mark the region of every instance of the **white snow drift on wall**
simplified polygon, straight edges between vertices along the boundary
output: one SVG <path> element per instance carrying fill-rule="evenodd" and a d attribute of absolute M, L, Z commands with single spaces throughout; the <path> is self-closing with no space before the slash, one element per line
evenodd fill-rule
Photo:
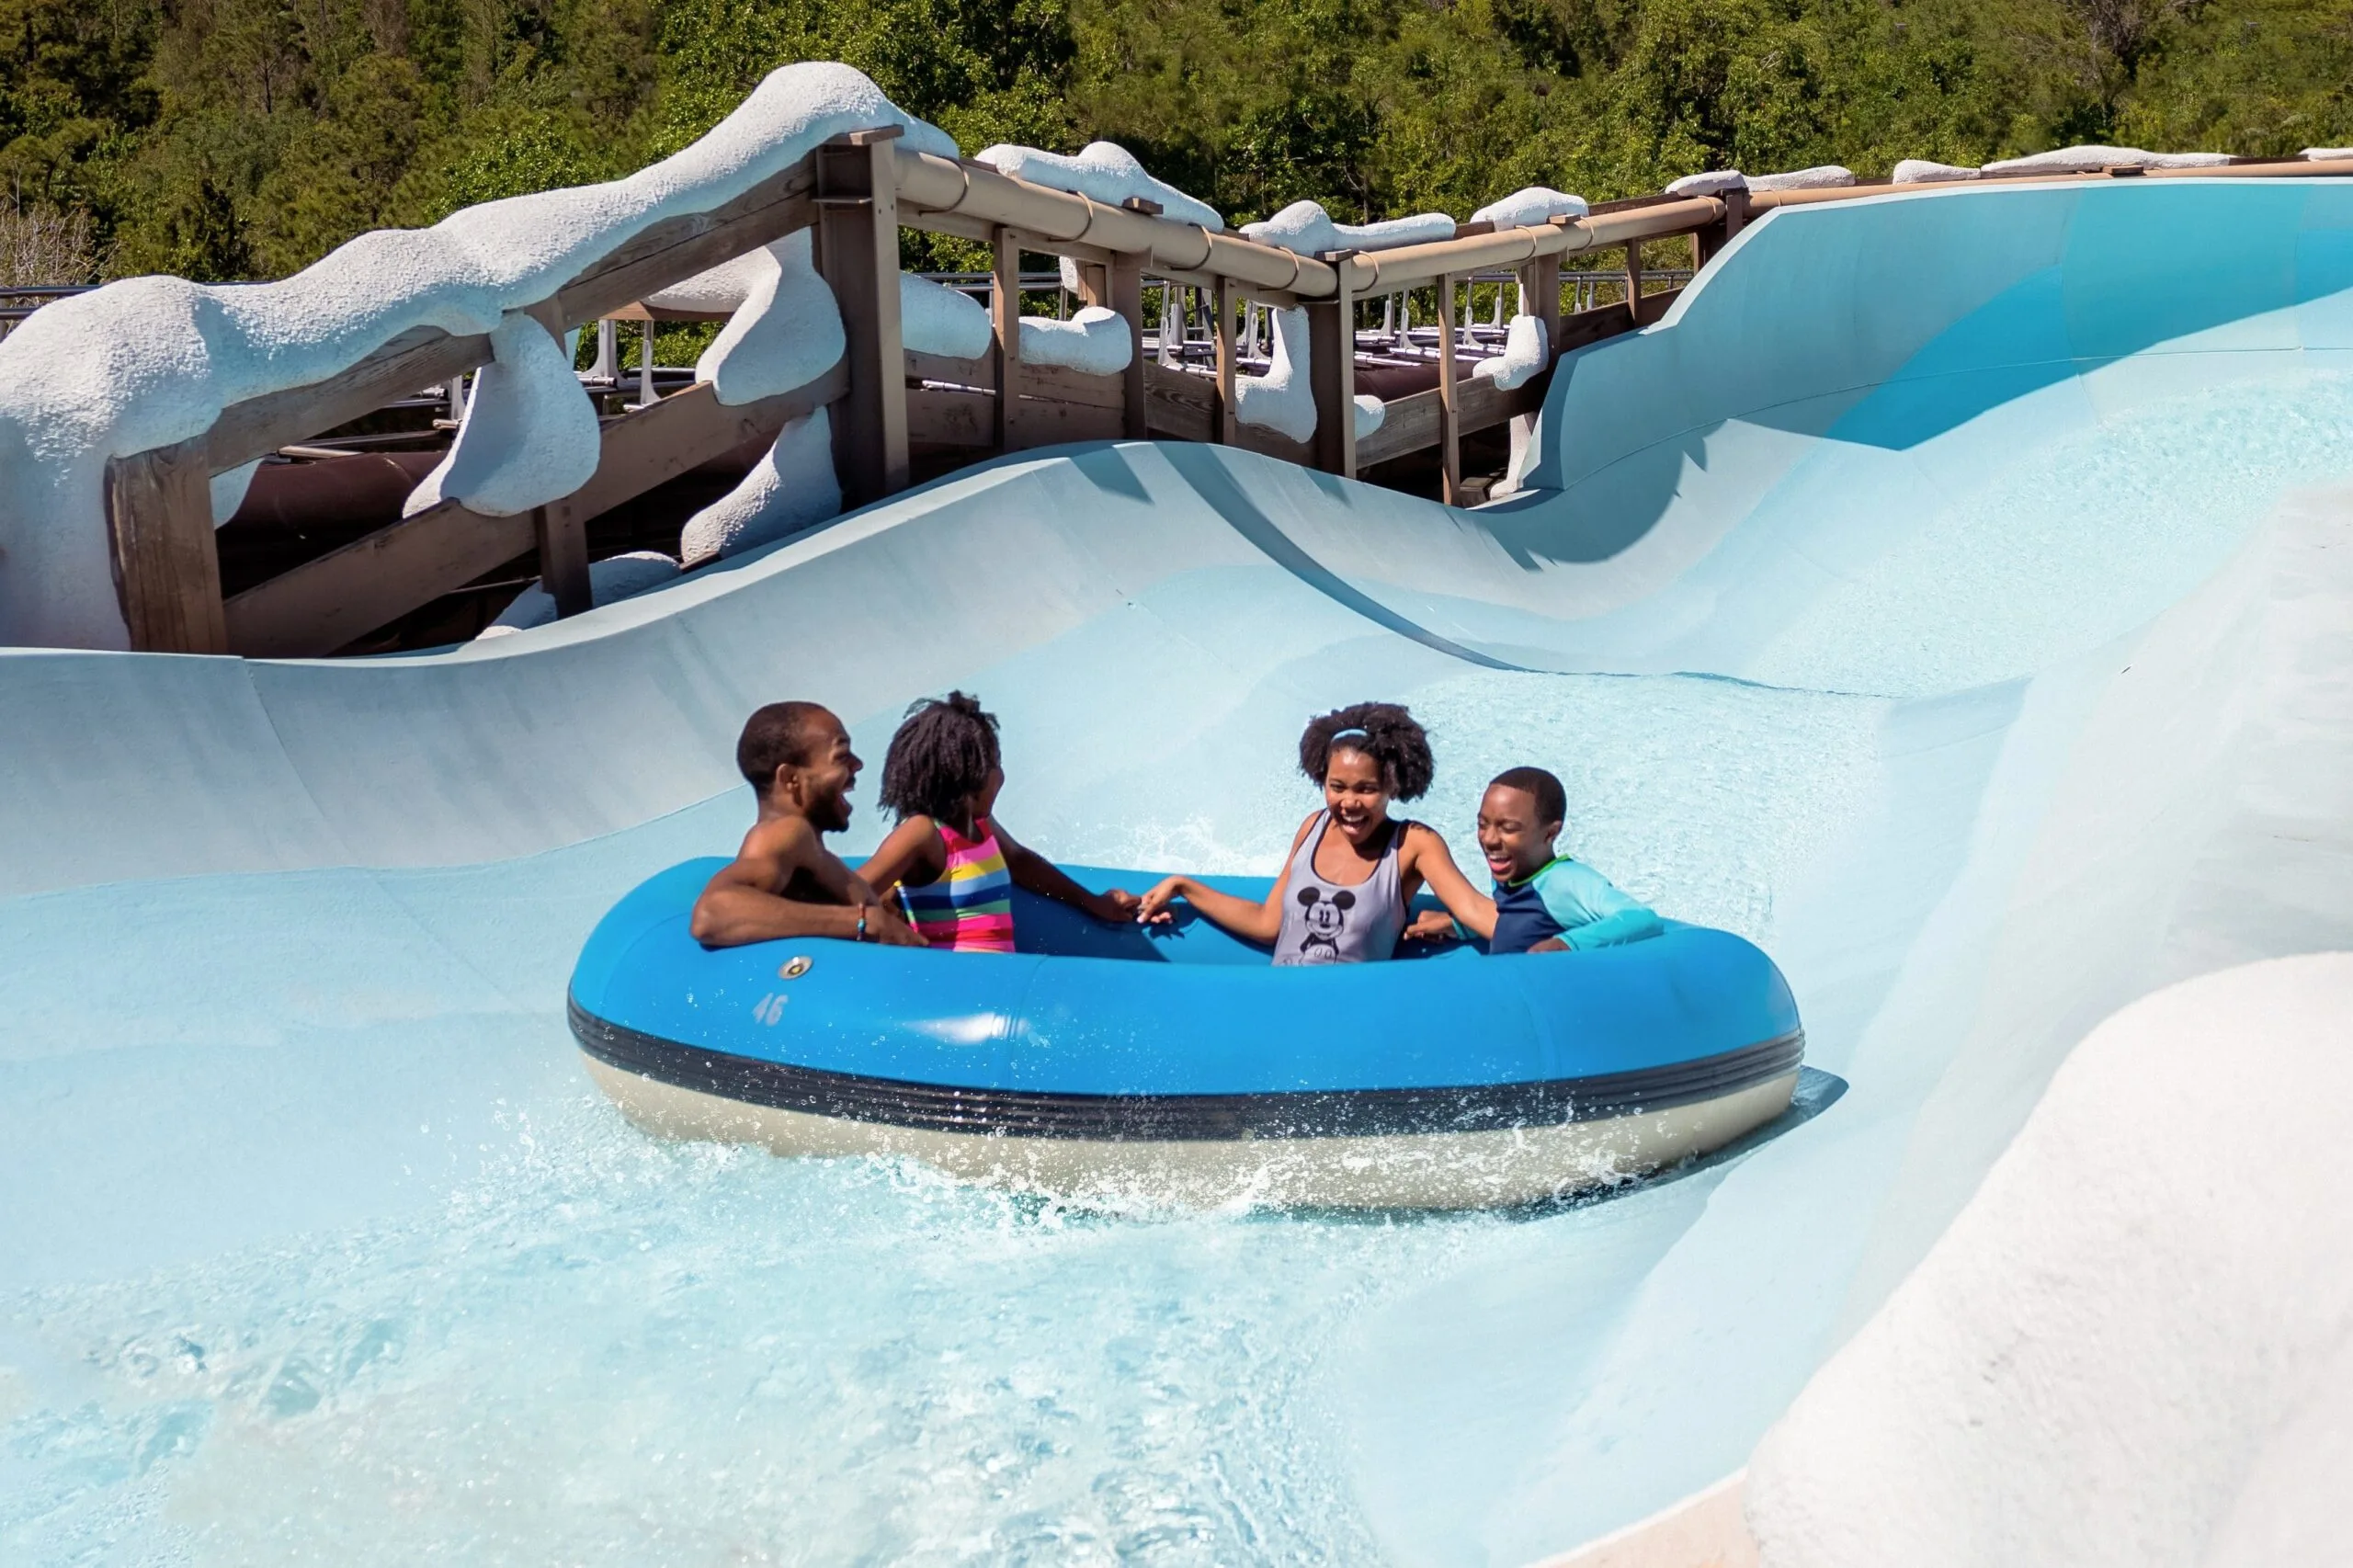
<path fill-rule="evenodd" d="M 2353 953 L 2281 959 L 2212 974 L 2149 994 L 2104 1022 L 2080 1043 L 1971 1202 L 1882 1307 L 1820 1371 L 1759 1447 L 1749 1468 L 1747 1512 L 1769 1566 L 1946 1568 L 1987 1564 L 2205 1568 L 2346 1560 L 2344 1471 L 2308 1462 L 2319 1448 L 2353 1452 L 2353 1142 L 2344 1137 L 2343 1108 L 2353 1102 Z M 2277 1540 L 2312 1543 L 2303 1555 L 2266 1556 Z"/>
<path fill-rule="evenodd" d="M 1150 175 L 1131 153 L 1113 142 L 1092 142 L 1076 155 L 1063 155 L 1017 145 L 995 144 L 974 155 L 974 162 L 989 165 L 1008 176 L 1117 206 L 1130 198 L 1140 198 L 1159 205 L 1162 216 L 1176 222 L 1195 223 L 1213 232 L 1224 229 L 1223 220 L 1211 206 Z"/>
<path fill-rule="evenodd" d="M 1313 437 L 1318 421 L 1307 371 L 1310 324 L 1303 307 L 1271 311 L 1274 329 L 1268 372 L 1261 376 L 1235 378 L 1235 415 L 1237 421 L 1269 429 L 1302 444 Z M 1243 227 L 1248 238 L 1307 256 L 1340 249 L 1377 250 L 1451 238 L 1457 225 L 1445 214 L 1425 213 L 1372 224 L 1337 224 L 1318 203 L 1302 200 L 1285 208 L 1270 219 Z M 1386 416 L 1380 399 L 1359 394 L 1356 399 L 1356 434 L 1359 438 L 1378 429 Z"/>
<path fill-rule="evenodd" d="M 829 413 L 821 407 L 806 416 L 788 423 L 766 454 L 726 496 L 698 512 L 683 528 L 681 558 L 691 567 L 753 550 L 837 515 L 843 499 L 833 459 Z"/>
<path fill-rule="evenodd" d="M 1025 316 L 1019 323 L 1019 354 L 1025 363 L 1064 367 L 1090 374 L 1115 375 L 1125 370 L 1132 359 L 1132 335 L 1125 318 L 1105 307 L 1088 305 L 1065 321 Z"/>
<path fill-rule="evenodd" d="M 460 335 L 488 334 L 654 222 L 719 207 L 796 162 L 826 139 L 854 130 L 902 125 L 911 147 L 955 157 L 950 138 L 897 109 L 866 76 L 839 63 L 800 63 L 776 70 L 716 129 L 680 153 L 616 182 L 498 200 L 464 210 L 429 229 L 369 233 L 285 281 L 259 285 L 206 286 L 169 278 L 133 278 L 46 306 L 0 343 L 0 642 L 122 647 L 128 637 L 114 591 L 102 493 L 107 460 L 200 437 L 234 403 L 332 379 L 402 333 L 424 326 Z"/>
<path fill-rule="evenodd" d="M 412 516 L 447 499 L 484 516 L 515 516 L 570 494 L 593 478 L 600 455 L 600 432 L 597 410 L 585 395 L 561 342 L 534 319 L 518 312 L 508 314 L 490 335 L 494 359 L 478 370 L 455 437 L 447 454 L 406 498 L 403 515 Z"/>
<path fill-rule="evenodd" d="M 1527 187 L 1473 211 L 1471 222 L 1491 222 L 1497 230 L 1537 227 L 1558 218 L 1582 219 L 1589 214 L 1589 205 L 1582 197 L 1542 187 Z"/>

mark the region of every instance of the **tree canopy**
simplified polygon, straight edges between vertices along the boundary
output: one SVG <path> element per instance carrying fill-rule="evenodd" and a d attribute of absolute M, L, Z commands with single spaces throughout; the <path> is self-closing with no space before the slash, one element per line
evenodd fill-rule
<path fill-rule="evenodd" d="M 1066 151 L 1097 137 L 1122 142 L 1162 176 L 1245 221 L 1311 196 L 1348 220 L 1436 209 L 1458 214 L 1530 182 L 1608 199 L 1714 165 L 1764 172 L 1836 161 L 1873 175 L 1909 156 L 1967 164 L 2084 141 L 2280 156 L 2312 144 L 2353 144 L 2353 9 L 2331 0 L 0 0 L 0 169 L 13 210 L 87 217 L 96 265 L 110 275 L 162 270 L 210 280 L 282 276 L 369 227 L 426 223 L 472 201 L 623 174 L 692 141 L 780 62 L 830 57 L 858 66 L 905 108 L 939 123 L 970 150 L 1004 140 Z"/>

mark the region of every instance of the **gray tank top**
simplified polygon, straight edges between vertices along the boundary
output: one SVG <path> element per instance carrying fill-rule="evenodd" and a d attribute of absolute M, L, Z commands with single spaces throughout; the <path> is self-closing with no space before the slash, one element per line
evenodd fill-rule
<path fill-rule="evenodd" d="M 1391 960 L 1406 923 L 1398 851 L 1409 824 L 1392 819 L 1389 840 L 1370 878 L 1360 884 L 1344 886 L 1326 883 L 1314 871 L 1315 855 L 1331 818 L 1328 811 L 1320 812 L 1288 870 L 1280 903 L 1281 923 L 1272 962 L 1277 965 L 1350 963 Z"/>

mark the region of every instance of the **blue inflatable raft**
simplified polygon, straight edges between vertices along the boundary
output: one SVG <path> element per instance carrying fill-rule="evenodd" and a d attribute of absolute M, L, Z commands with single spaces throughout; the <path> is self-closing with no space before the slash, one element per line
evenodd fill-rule
<path fill-rule="evenodd" d="M 705 858 L 665 870 L 623 898 L 591 935 L 571 982 L 570 1019 L 592 1075 L 634 1122 L 660 1135 L 760 1142 L 784 1154 L 907 1154 L 966 1177 L 1084 1200 L 1450 1209 L 1518 1204 L 1609 1182 L 1719 1147 L 1784 1111 L 1797 1080 L 1803 1036 L 1789 987 L 1763 952 L 1727 932 L 1673 924 L 1657 938 L 1587 953 L 1489 959 L 1469 947 L 1438 948 L 1424 960 L 1331 968 L 1271 968 L 1265 953 L 1195 918 L 1157 929 L 1103 926 L 1067 908 L 1017 892 L 1017 955 L 962 955 L 809 938 L 707 951 L 687 931 L 693 900 L 723 861 Z M 1149 874 L 1071 869 L 1088 886 L 1148 886 Z M 1219 885 L 1263 897 L 1266 880 L 1233 878 Z"/>

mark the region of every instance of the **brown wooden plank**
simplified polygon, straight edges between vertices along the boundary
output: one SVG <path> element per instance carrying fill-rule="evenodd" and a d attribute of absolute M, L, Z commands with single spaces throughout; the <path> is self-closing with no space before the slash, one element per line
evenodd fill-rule
<path fill-rule="evenodd" d="M 911 387 L 906 394 L 910 442 L 974 449 L 1002 449 L 997 428 L 998 397 L 992 392 L 940 387 Z"/>
<path fill-rule="evenodd" d="M 1461 432 L 1459 359 L 1452 338 L 1453 302 L 1458 279 L 1447 273 L 1438 278 L 1438 296 L 1445 323 L 1439 340 L 1438 397 L 1438 444 L 1440 451 L 1441 499 L 1448 505 L 1462 505 L 1460 442 Z"/>
<path fill-rule="evenodd" d="M 1210 443 L 1218 439 L 1220 432 L 1215 379 L 1154 363 L 1146 368 L 1147 418 L 1151 436 Z"/>
<path fill-rule="evenodd" d="M 1237 442 L 1235 386 L 1238 355 L 1236 336 L 1240 304 L 1234 280 L 1220 276 L 1214 289 L 1215 400 L 1214 410 L 1218 429 L 1214 439 L 1229 446 Z"/>
<path fill-rule="evenodd" d="M 1438 444 L 1439 438 L 1441 404 L 1438 388 L 1387 402 L 1382 426 L 1358 444 L 1359 470 Z M 1518 415 L 1540 410 L 1551 374 L 1548 370 L 1511 392 L 1498 389 L 1491 379 L 1472 377 L 1458 382 L 1459 434 L 1467 435 L 1499 425 Z M 1623 307 L 1613 306 L 1607 308 L 1623 322 Z"/>
<path fill-rule="evenodd" d="M 1572 313 L 1563 318 L 1554 350 L 1556 355 L 1634 330 L 1637 324 L 1651 324 L 1663 317 L 1682 290 L 1678 289 L 1643 297 L 1643 319 L 1637 324 L 1624 304 L 1610 304 Z"/>
<path fill-rule="evenodd" d="M 1624 248 L 1628 312 L 1637 325 L 1641 323 L 1643 293 L 1643 268 L 1640 240 L 1628 241 Z"/>
<path fill-rule="evenodd" d="M 905 488 L 909 474 L 904 352 L 901 326 L 895 157 L 887 139 L 861 131 L 818 148 L 816 267 L 834 291 L 846 332 L 848 390 L 833 419 L 833 446 L 846 507 L 864 506 Z"/>
<path fill-rule="evenodd" d="M 1357 458 L 1354 407 L 1354 359 L 1352 302 L 1344 290 L 1336 300 L 1309 301 L 1306 307 L 1310 327 L 1310 382 L 1318 421 L 1312 443 L 1317 468 L 1352 479 L 1357 474 Z"/>
<path fill-rule="evenodd" d="M 235 596 L 225 606 L 227 646 L 252 657 L 309 656 L 332 652 L 535 547 L 534 516 L 490 518 L 447 501 Z M 707 382 L 606 424 L 598 472 L 582 490 L 546 507 L 560 527 L 575 526 L 737 447 L 774 437 L 785 423 L 842 396 L 847 373 L 839 364 L 812 383 L 762 403 L 736 407 L 722 406 Z"/>
<path fill-rule="evenodd" d="M 541 583 L 554 599 L 558 618 L 568 618 L 594 608 L 585 520 L 575 511 L 565 507 L 542 506 L 531 514 Z"/>
<path fill-rule="evenodd" d="M 118 591 L 133 651 L 217 654 L 227 651 L 217 546 L 211 512 L 207 440 L 200 437 L 171 446 L 110 460 L 107 468 L 106 498 Z"/>
<path fill-rule="evenodd" d="M 778 239 L 813 221 L 813 165 L 806 159 L 710 212 L 676 218 L 654 225 L 585 269 L 548 301 L 551 322 L 559 331 L 591 321 L 671 284 Z M 244 401 L 225 410 L 208 436 L 208 462 L 216 474 L 366 414 L 385 403 L 482 364 L 491 358 L 487 335 L 450 335 L 435 327 L 419 327 L 402 334 L 333 378 Z"/>
<path fill-rule="evenodd" d="M 1022 361 L 1018 372 L 1021 394 L 1116 410 L 1125 410 L 1125 392 L 1121 377 L 1089 374 L 1067 367 Z M 957 360 L 939 356 L 910 352 L 906 356 L 908 377 L 980 391 L 995 391 L 996 378 L 988 359 Z"/>
<path fill-rule="evenodd" d="M 993 406 L 992 444 L 1000 450 L 1015 449 L 1019 399 L 1024 379 L 1019 339 L 1020 301 L 1019 288 L 1020 249 L 1017 237 L 1008 230 L 999 225 L 991 230 L 993 286 L 992 296 L 993 352 L 989 361 L 995 388 L 1012 392 Z"/>
<path fill-rule="evenodd" d="M 1130 336 L 1130 360 L 1119 378 L 1126 436 L 1133 440 L 1148 438 L 1145 368 L 1143 347 L 1143 290 L 1140 258 L 1132 255 L 1115 256 L 1107 269 L 1108 306 L 1120 316 Z"/>

